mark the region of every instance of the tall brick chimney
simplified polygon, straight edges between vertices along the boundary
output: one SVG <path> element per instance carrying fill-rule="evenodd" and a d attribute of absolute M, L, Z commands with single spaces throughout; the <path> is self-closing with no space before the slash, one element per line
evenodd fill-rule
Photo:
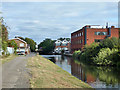
<path fill-rule="evenodd" d="M 115 26 L 111 26 L 111 28 L 115 28 Z"/>

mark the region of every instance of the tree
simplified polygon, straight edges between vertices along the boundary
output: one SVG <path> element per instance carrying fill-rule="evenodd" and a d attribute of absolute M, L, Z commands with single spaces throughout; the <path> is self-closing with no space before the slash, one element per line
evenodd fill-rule
<path fill-rule="evenodd" d="M 62 41 L 66 39 L 68 41 L 70 41 L 70 38 L 61 38 L 63 37 L 57 39 Z"/>
<path fill-rule="evenodd" d="M 1 43 L 0 44 L 3 44 L 1 45 L 0 46 L 3 46 L 1 47 L 0 48 L 1 49 L 2 47 L 3 50 L 3 54 L 4 56 L 7 51 L 7 46 L 8 36 L 8 32 L 7 27 L 4 22 L 3 18 L 4 17 L 0 18 L 0 34 L 1 34 L 0 38 L 1 36 L 0 40 L 3 42 Z"/>
<path fill-rule="evenodd" d="M 55 46 L 54 43 L 56 41 L 46 38 L 48 39 L 43 40 L 43 42 L 41 42 L 38 46 L 38 48 L 41 48 L 42 46 L 42 53 L 45 54 L 53 53 L 51 52 L 53 51 Z"/>
<path fill-rule="evenodd" d="M 16 54 L 17 47 L 18 47 L 16 42 L 13 40 L 9 41 L 8 42 L 8 46 L 13 47 L 14 47 L 14 53 Z"/>
<path fill-rule="evenodd" d="M 25 41 L 28 42 L 26 43 L 30 45 L 30 49 L 33 53 L 35 51 L 36 47 L 36 42 L 33 42 L 35 41 L 29 38 L 25 38 Z"/>
<path fill-rule="evenodd" d="M 3 53 L 1 54 L 5 55 L 7 52 L 7 47 L 8 45 L 6 41 L 3 41 L 2 44 Z"/>
<path fill-rule="evenodd" d="M 104 40 L 101 42 L 100 43 L 100 47 L 103 48 L 110 48 L 110 49 L 114 48 L 118 48 L 119 46 L 118 39 L 114 37 L 110 38 L 108 38 Z"/>

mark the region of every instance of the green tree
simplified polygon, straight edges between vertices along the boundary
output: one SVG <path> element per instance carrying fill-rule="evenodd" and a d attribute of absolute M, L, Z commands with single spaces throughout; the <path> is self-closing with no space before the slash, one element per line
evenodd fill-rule
<path fill-rule="evenodd" d="M 7 47 L 8 45 L 6 41 L 3 41 L 2 44 L 3 53 L 1 54 L 5 55 L 7 52 Z"/>
<path fill-rule="evenodd" d="M 45 54 L 52 53 L 52 52 L 54 49 L 54 42 L 56 41 L 46 38 L 48 39 L 43 40 L 43 42 L 41 42 L 38 46 L 38 48 L 42 47 L 42 53 Z"/>
<path fill-rule="evenodd" d="M 95 63 L 99 65 L 113 65 L 117 63 L 118 59 L 117 52 L 118 54 L 118 49 L 113 48 L 112 50 L 109 48 L 103 48 L 99 51 L 98 55 L 95 56 L 97 57 L 93 57 Z"/>
<path fill-rule="evenodd" d="M 18 47 L 16 42 L 13 40 L 9 41 L 8 42 L 8 46 L 15 48 L 14 49 L 14 53 L 16 54 L 17 47 Z"/>
<path fill-rule="evenodd" d="M 31 52 L 34 52 L 36 48 L 36 42 L 33 40 L 29 38 L 25 38 L 25 41 L 28 42 L 26 43 L 30 45 L 30 48 Z"/>
<path fill-rule="evenodd" d="M 112 38 L 108 38 L 104 40 L 102 42 L 101 41 L 99 46 L 102 48 L 110 48 L 110 49 L 114 48 L 118 48 L 119 45 L 118 40 L 117 38 L 113 37 Z"/>
<path fill-rule="evenodd" d="M 0 39 L 2 42 L 1 44 L 3 45 L 0 45 L 0 50 L 2 48 L 3 52 L 3 56 L 4 55 L 7 53 L 7 49 L 8 35 L 8 29 L 7 31 L 8 27 L 4 24 L 3 16 L 1 19 L 0 17 L 0 36 L 1 34 Z M 2 47 L 1 47 L 1 46 L 2 46 Z"/>

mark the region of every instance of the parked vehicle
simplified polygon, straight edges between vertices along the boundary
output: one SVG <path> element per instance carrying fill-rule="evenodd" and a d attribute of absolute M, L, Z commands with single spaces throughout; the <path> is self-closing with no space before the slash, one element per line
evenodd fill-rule
<path fill-rule="evenodd" d="M 20 51 L 16 53 L 19 55 L 26 55 L 24 51 Z"/>

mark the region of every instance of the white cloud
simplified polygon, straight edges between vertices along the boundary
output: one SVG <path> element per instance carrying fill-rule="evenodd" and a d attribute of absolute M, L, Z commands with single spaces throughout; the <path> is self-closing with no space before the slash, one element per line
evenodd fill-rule
<path fill-rule="evenodd" d="M 88 24 L 92 25 L 91 24 L 105 25 L 106 22 L 109 22 L 111 26 L 112 25 L 117 25 L 118 21 L 118 19 L 117 14 L 118 16 L 117 7 L 118 9 L 117 3 L 87 3 L 83 2 L 71 3 L 66 2 L 56 3 L 51 3 L 53 2 L 47 3 L 38 2 L 36 3 L 30 3 L 26 2 L 26 3 L 21 2 L 19 3 L 3 3 L 3 15 L 8 26 L 11 28 L 10 33 L 10 37 L 12 37 L 16 36 L 14 35 L 20 33 L 18 34 L 25 37 L 29 37 L 28 36 L 36 40 L 39 42 L 45 38 L 48 37 L 52 37 L 50 38 L 56 39 L 60 37 L 70 37 L 70 33 L 79 29 L 83 27 L 84 25 Z"/>

